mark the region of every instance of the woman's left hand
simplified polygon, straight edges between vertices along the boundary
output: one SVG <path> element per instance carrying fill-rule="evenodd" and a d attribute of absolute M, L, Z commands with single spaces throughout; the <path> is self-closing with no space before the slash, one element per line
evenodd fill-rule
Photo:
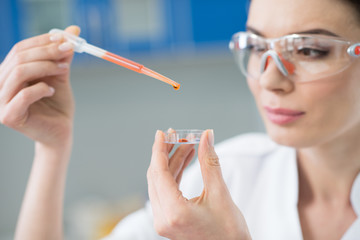
<path fill-rule="evenodd" d="M 172 146 L 164 143 L 164 132 L 157 131 L 153 148 L 153 152 L 150 166 L 147 173 L 149 195 L 154 216 L 154 226 L 159 235 L 175 240 L 181 239 L 185 240 L 189 239 L 198 240 L 202 239 L 206 240 L 225 239 L 230 240 L 234 239 L 239 240 L 246 240 L 251 239 L 244 217 L 233 201 L 222 176 L 219 160 L 213 148 L 214 138 L 212 130 L 207 130 L 202 135 L 198 151 L 200 164 L 204 185 L 203 191 L 201 195 L 192 199 L 186 199 L 179 189 L 179 184 L 184 169 L 194 156 L 194 150 L 192 145 L 181 145 L 169 160 L 169 156 Z"/>

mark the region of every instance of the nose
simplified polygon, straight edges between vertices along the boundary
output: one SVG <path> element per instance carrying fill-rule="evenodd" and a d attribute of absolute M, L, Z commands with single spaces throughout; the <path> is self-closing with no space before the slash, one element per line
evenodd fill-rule
<path fill-rule="evenodd" d="M 269 50 L 263 54 L 261 58 L 261 68 L 260 70 L 262 74 L 266 69 L 268 65 L 268 63 L 271 57 L 274 60 L 277 67 L 284 76 L 287 76 L 293 74 L 295 70 L 295 66 L 290 62 L 286 60 L 279 54 L 273 50 Z"/>

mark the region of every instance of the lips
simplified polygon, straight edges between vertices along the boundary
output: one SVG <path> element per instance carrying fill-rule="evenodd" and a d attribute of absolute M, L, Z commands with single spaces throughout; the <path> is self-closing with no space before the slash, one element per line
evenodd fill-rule
<path fill-rule="evenodd" d="M 265 107 L 266 113 L 270 121 L 276 124 L 283 125 L 293 122 L 304 116 L 305 112 L 288 109 L 281 108 L 277 108 Z"/>

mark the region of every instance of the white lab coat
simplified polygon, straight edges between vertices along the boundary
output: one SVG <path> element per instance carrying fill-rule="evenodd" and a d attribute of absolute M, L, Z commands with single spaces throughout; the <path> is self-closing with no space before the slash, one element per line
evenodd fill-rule
<path fill-rule="evenodd" d="M 294 149 L 278 145 L 271 141 L 265 134 L 246 134 L 222 142 L 215 147 L 219 157 L 224 178 L 234 201 L 245 216 L 253 240 L 302 240 L 302 235 L 297 208 L 298 194 L 298 173 L 296 159 L 296 154 Z M 167 239 L 157 235 L 153 227 L 151 207 L 148 202 L 145 208 L 135 212 L 121 221 L 113 231 L 105 240 L 156 240 Z M 203 187 L 201 174 L 198 161 L 192 165 L 184 173 L 180 187 L 185 197 L 190 198 L 200 195 Z M 351 201 L 358 217 L 360 213 L 360 173 L 353 184 L 351 195 Z M 360 218 L 358 218 L 343 236 L 341 240 L 360 240 Z"/>

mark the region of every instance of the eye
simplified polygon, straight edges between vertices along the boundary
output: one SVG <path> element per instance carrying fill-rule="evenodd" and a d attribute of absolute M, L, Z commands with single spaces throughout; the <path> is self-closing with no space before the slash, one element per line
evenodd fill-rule
<path fill-rule="evenodd" d="M 298 55 L 302 55 L 302 57 L 308 57 L 306 58 L 316 59 L 326 57 L 329 53 L 329 51 L 327 50 L 311 48 L 309 48 L 303 47 L 305 48 L 298 49 L 297 52 Z"/>
<path fill-rule="evenodd" d="M 254 45 L 249 45 L 248 49 L 252 52 L 251 53 L 257 54 L 261 55 L 262 54 L 266 51 L 267 51 L 266 47 L 262 46 L 264 45 L 252 44 Z"/>

